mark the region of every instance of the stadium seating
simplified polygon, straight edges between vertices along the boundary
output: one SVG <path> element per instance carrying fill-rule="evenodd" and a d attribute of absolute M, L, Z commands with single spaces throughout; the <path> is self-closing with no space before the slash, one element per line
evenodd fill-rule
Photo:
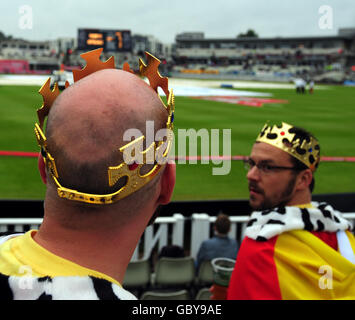
<path fill-rule="evenodd" d="M 195 278 L 195 270 L 194 259 L 191 257 L 176 258 L 172 258 L 162 257 L 157 262 L 155 270 L 156 270 L 152 283 L 154 287 L 189 287 L 192 285 Z"/>
<path fill-rule="evenodd" d="M 190 296 L 187 290 L 184 289 L 182 290 L 168 292 L 148 291 L 144 292 L 140 298 L 140 300 L 189 300 Z"/>
<path fill-rule="evenodd" d="M 143 290 L 147 290 L 150 286 L 151 271 L 150 268 L 149 259 L 134 261 L 129 263 L 126 271 L 123 283 L 124 288 L 139 296 Z"/>
<path fill-rule="evenodd" d="M 211 291 L 210 293 L 209 288 L 205 287 L 206 288 L 201 288 L 198 292 L 195 298 L 195 300 L 211 300 Z"/>
<path fill-rule="evenodd" d="M 212 284 L 213 280 L 213 270 L 212 266 L 211 261 L 207 260 L 204 260 L 201 264 L 199 268 L 196 280 L 196 286 L 201 287 L 199 286 L 204 286 Z"/>

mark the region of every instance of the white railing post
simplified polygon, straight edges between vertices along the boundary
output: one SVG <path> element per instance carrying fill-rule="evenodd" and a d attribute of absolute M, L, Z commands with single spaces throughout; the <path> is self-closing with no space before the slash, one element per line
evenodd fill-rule
<path fill-rule="evenodd" d="M 172 244 L 178 245 L 184 248 L 184 225 L 185 219 L 183 215 L 179 213 L 175 213 L 172 217 L 159 217 L 154 221 L 155 225 L 159 225 L 158 230 L 153 237 L 153 226 L 147 227 L 145 231 L 137 245 L 133 255 L 132 256 L 131 261 L 135 261 L 139 259 L 139 248 L 142 240 L 144 241 L 143 254 L 143 259 L 149 258 L 153 249 L 158 242 L 158 249 L 159 251 L 168 244 L 168 228 L 169 224 L 173 224 L 172 229 Z"/>
<path fill-rule="evenodd" d="M 24 225 L 22 224 L 16 224 L 14 228 L 14 231 L 17 232 L 24 232 Z"/>
<path fill-rule="evenodd" d="M 198 251 L 202 242 L 205 240 L 210 238 L 210 225 L 209 216 L 206 214 L 201 214 L 194 213 L 192 216 L 191 237 L 191 246 L 190 255 L 194 258 L 196 259 Z"/>
<path fill-rule="evenodd" d="M 177 245 L 183 247 L 184 247 L 184 217 L 182 214 L 178 213 L 177 213 L 173 215 L 173 216 L 175 220 L 173 226 L 173 232 L 172 243 L 173 245 Z"/>
<path fill-rule="evenodd" d="M 9 228 L 9 226 L 13 225 L 14 227 L 14 231 L 17 232 L 24 232 L 25 225 L 29 225 L 31 230 L 32 229 L 37 229 L 42 222 L 43 218 L 0 218 L 0 232 L 7 232 Z"/>
<path fill-rule="evenodd" d="M 153 239 L 153 225 L 149 225 L 145 230 L 143 235 L 144 237 L 144 252 L 143 259 L 145 259 L 149 258 L 151 251 L 153 248 L 158 238 L 157 239 L 157 234 Z"/>
<path fill-rule="evenodd" d="M 166 223 L 162 224 L 161 224 L 157 233 L 159 233 L 159 243 L 158 250 L 160 251 L 163 247 L 167 245 L 168 241 L 168 224 Z"/>
<path fill-rule="evenodd" d="M 140 239 L 137 245 L 131 258 L 131 262 L 139 260 L 138 259 L 139 255 L 139 251 Z"/>
<path fill-rule="evenodd" d="M 165 223 L 160 223 L 160 225 L 157 232 L 156 232 L 154 236 L 153 235 L 153 227 L 152 225 L 147 227 L 144 233 L 144 254 L 143 259 L 148 259 L 150 256 L 152 250 L 155 246 L 158 241 L 159 245 L 159 250 L 164 246 L 167 244 L 167 237 L 168 225 Z"/>
<path fill-rule="evenodd" d="M 232 239 L 236 239 L 237 227 L 237 223 L 233 222 L 231 222 L 231 225 L 230 230 L 228 234 L 228 236 Z"/>

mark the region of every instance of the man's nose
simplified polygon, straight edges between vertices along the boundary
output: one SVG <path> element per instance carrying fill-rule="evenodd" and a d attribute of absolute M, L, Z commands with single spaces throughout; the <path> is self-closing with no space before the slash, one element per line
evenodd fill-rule
<path fill-rule="evenodd" d="M 254 180 L 252 181 L 260 180 L 260 172 L 258 168 L 256 167 L 258 166 L 254 166 L 248 171 L 246 176 L 248 180 Z"/>

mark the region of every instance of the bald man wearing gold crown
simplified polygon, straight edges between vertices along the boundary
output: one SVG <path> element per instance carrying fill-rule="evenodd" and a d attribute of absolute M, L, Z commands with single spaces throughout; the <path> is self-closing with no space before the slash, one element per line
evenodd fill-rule
<path fill-rule="evenodd" d="M 283 123 L 280 125 L 265 124 L 258 136 L 249 157 L 246 161 L 250 198 L 249 202 L 253 210 L 245 232 L 245 236 L 238 254 L 227 292 L 227 298 L 231 300 L 242 299 L 278 300 L 283 299 L 289 300 L 304 299 L 310 300 L 319 299 L 355 299 L 355 240 L 351 230 L 353 225 L 327 203 L 312 202 L 312 192 L 314 185 L 314 175 L 320 160 L 320 146 L 315 137 L 304 129 Z"/>
<path fill-rule="evenodd" d="M 38 121 L 35 125 L 35 134 L 41 150 L 38 163 L 41 177 L 46 185 L 43 222 L 38 230 L 31 230 L 24 234 L 15 234 L 0 238 L 0 299 L 61 299 L 65 300 L 136 299 L 134 295 L 122 287 L 125 272 L 144 229 L 154 220 L 158 208 L 170 201 L 175 182 L 175 164 L 167 160 L 171 144 L 174 115 L 174 98 L 172 90 L 168 90 L 168 79 L 161 77 L 158 71 L 159 60 L 147 53 L 147 66 L 141 59 L 138 76 L 125 64 L 123 70 L 116 69 L 112 57 L 105 62 L 100 61 L 101 48 L 81 55 L 88 62 L 84 68 L 73 72 L 74 84 L 68 85 L 60 94 L 57 83 L 51 91 L 49 78 L 39 91 L 43 98 L 43 105 L 38 111 Z M 156 141 L 149 141 L 145 135 L 146 121 L 153 121 L 155 133 L 161 130 L 159 139 L 155 136 Z M 167 106 L 158 95 L 158 86 L 167 94 Z M 132 129 L 138 136 L 124 135 Z M 149 84 L 139 77 L 144 76 L 149 80 Z"/>

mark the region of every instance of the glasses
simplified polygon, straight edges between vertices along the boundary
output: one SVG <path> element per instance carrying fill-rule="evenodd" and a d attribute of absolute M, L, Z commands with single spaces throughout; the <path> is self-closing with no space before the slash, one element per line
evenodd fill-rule
<path fill-rule="evenodd" d="M 244 161 L 244 166 L 247 171 L 249 171 L 256 166 L 261 173 L 266 174 L 267 174 L 279 171 L 280 170 L 293 170 L 298 171 L 299 169 L 295 167 L 275 166 L 270 165 L 264 162 L 262 162 L 257 164 L 251 159 L 247 159 L 245 160 Z"/>

